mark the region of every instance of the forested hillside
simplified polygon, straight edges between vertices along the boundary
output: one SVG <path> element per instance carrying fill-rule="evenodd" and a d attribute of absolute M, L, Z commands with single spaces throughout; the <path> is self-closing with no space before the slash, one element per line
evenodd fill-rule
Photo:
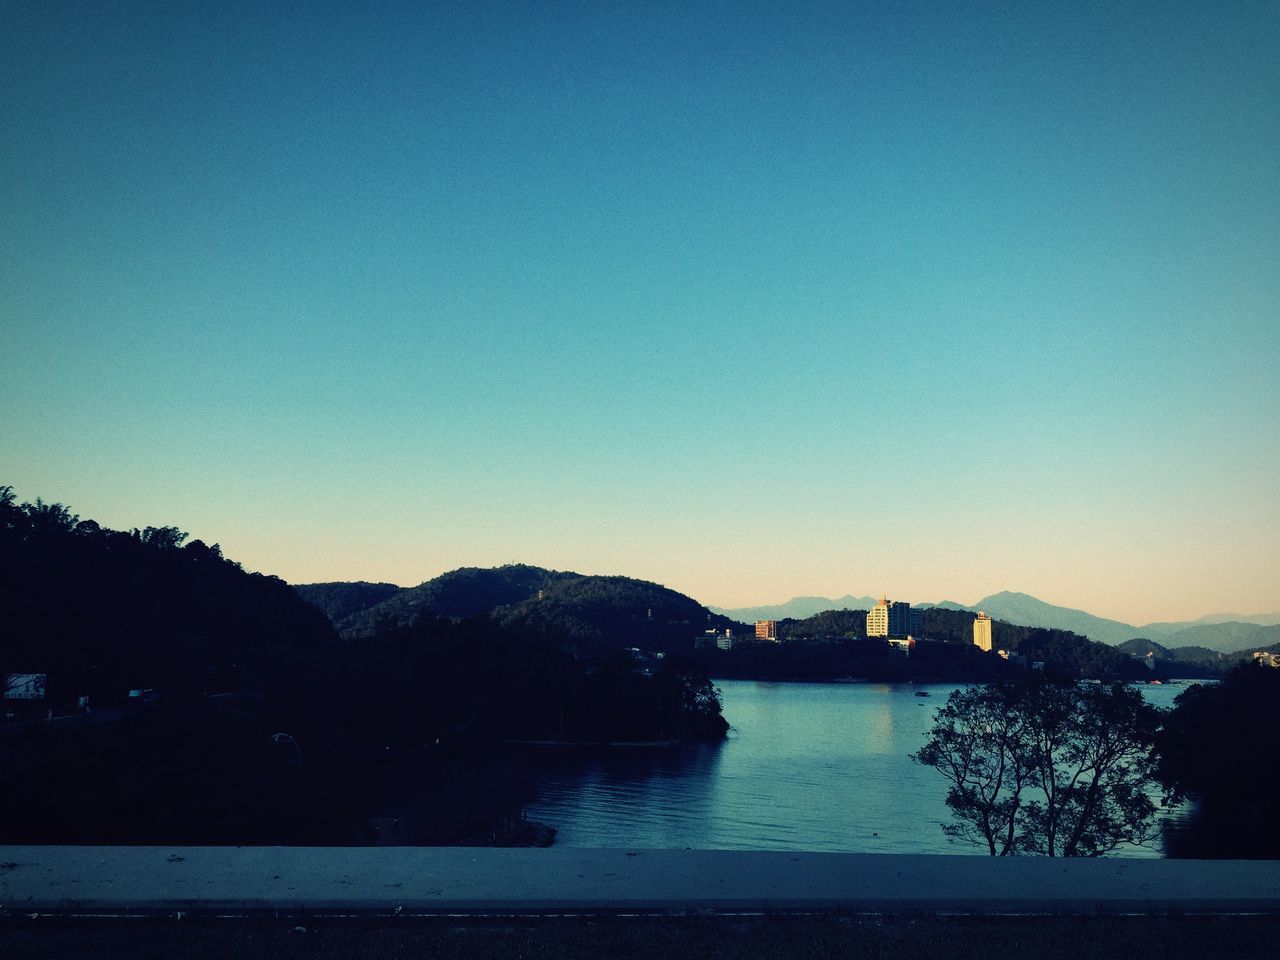
<path fill-rule="evenodd" d="M 344 637 L 353 638 L 371 635 L 381 627 L 410 625 L 422 616 L 459 619 L 490 613 L 499 607 L 518 603 L 536 595 L 540 589 L 564 578 L 578 576 L 517 563 L 494 568 L 460 568 L 446 573 L 411 588 L 395 591 L 379 602 L 364 607 L 334 621 L 335 626 Z"/>
<path fill-rule="evenodd" d="M 702 658 L 716 676 L 811 679 L 849 677 L 902 680 L 916 678 L 983 681 L 1005 674 L 1012 667 L 993 662 L 994 654 L 979 659 L 972 645 L 974 613 L 933 606 L 923 610 L 923 637 L 935 642 L 919 642 L 911 655 L 913 662 L 893 659 L 886 643 L 866 636 L 866 610 L 829 610 L 801 620 L 782 620 L 777 627 L 782 644 L 749 644 L 728 654 L 707 652 Z M 1028 661 L 1043 661 L 1053 671 L 1064 675 L 1104 679 L 1148 679 L 1144 666 L 1115 648 L 1066 631 L 1022 626 L 994 620 L 992 632 L 993 647 L 1028 657 Z"/>
<path fill-rule="evenodd" d="M 459 568 L 412 588 L 393 592 L 384 599 L 334 620 L 344 638 L 359 639 L 389 628 L 410 625 L 422 618 L 460 619 L 489 614 L 499 623 L 533 630 L 536 634 L 566 643 L 583 653 L 631 647 L 663 652 L 690 652 L 695 634 L 710 628 L 747 630 L 745 626 L 715 614 L 691 598 L 655 583 L 619 576 L 591 576 L 515 564 L 494 568 Z M 339 593 L 342 586 L 357 588 L 365 585 L 324 584 L 296 587 L 304 598 L 321 586 L 328 593 Z"/>
<path fill-rule="evenodd" d="M 521 834 L 520 808 L 531 796 L 519 764 L 504 752 L 507 741 L 535 739 L 604 745 L 614 740 L 722 739 L 726 728 L 715 692 L 698 665 L 674 656 L 644 668 L 623 653 L 583 660 L 570 652 L 580 641 L 556 630 L 556 617 L 535 625 L 513 608 L 501 623 L 486 615 L 453 619 L 419 614 L 408 626 L 384 621 L 362 639 L 342 642 L 322 612 L 277 578 L 251 573 L 172 526 L 110 531 L 58 504 L 18 503 L 10 487 L 0 487 L 0 676 L 48 678 L 29 700 L 6 699 L 0 725 L 0 843 L 354 843 L 374 840 L 374 819 L 391 810 L 401 825 L 398 842 L 504 842 Z M 528 568 L 487 577 L 464 571 L 437 587 L 438 603 L 462 612 L 511 594 L 489 587 L 543 574 Z M 628 586 L 582 584 L 561 601 L 570 609 L 593 609 Z M 365 584 L 354 590 L 317 590 L 318 599 L 337 611 L 388 586 Z M 647 584 L 631 597 L 657 601 L 661 589 Z"/>
<path fill-rule="evenodd" d="M 333 624 L 337 624 L 401 592 L 404 588 L 388 583 L 335 582 L 294 585 L 294 589 L 303 599 L 323 612 Z"/>
<path fill-rule="evenodd" d="M 271 692 L 290 680 L 300 665 L 332 648 L 338 640 L 328 620 L 278 578 L 243 572 L 240 565 L 223 557 L 217 544 L 210 546 L 171 526 L 115 531 L 81 519 L 61 504 L 17 503 L 10 487 L 0 487 L 0 625 L 0 673 L 36 672 L 48 674 L 49 694 L 55 704 L 67 705 L 86 695 L 98 706 L 122 705 L 130 689 L 163 687 L 170 702 L 189 701 L 210 692 L 237 689 Z"/>

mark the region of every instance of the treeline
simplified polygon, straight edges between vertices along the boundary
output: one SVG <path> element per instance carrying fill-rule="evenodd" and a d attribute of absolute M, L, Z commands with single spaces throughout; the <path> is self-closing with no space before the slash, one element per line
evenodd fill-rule
<path fill-rule="evenodd" d="M 700 650 L 696 657 L 712 677 L 729 679 L 821 681 L 839 679 L 859 679 L 882 682 L 935 681 L 940 682 L 987 682 L 1021 673 L 1021 669 L 992 653 L 985 653 L 970 645 L 935 643 L 920 643 L 906 657 L 881 639 L 867 640 L 800 640 L 742 643 L 729 650 L 709 649 Z"/>
<path fill-rule="evenodd" d="M 1161 677 L 1174 676 L 1180 678 L 1216 678 L 1222 676 L 1243 662 L 1251 661 L 1255 652 L 1280 653 L 1280 644 L 1258 647 L 1249 647 L 1230 653 L 1225 653 L 1200 646 L 1187 646 L 1170 649 L 1157 642 L 1143 638 L 1134 638 L 1116 647 L 1119 651 L 1141 660 L 1150 660 L 1153 664 L 1153 673 Z"/>
<path fill-rule="evenodd" d="M 171 526 L 115 531 L 81 519 L 61 504 L 17 503 L 11 487 L 0 486 L 0 673 L 47 673 L 51 706 L 69 706 L 85 695 L 95 706 L 122 706 L 131 688 L 163 688 L 169 704 L 187 704 L 207 694 L 241 689 L 272 698 L 281 685 L 292 685 L 299 669 L 316 656 L 337 648 L 338 640 L 326 618 L 300 598 L 279 578 L 248 573 L 222 555 L 218 544 L 208 545 Z"/>
<path fill-rule="evenodd" d="M 1166 832 L 1166 848 L 1170 856 L 1217 858 L 1280 858 L 1280 832 L 1276 828 L 1276 802 L 1280 792 L 1280 766 L 1277 762 L 1276 731 L 1280 729 L 1280 669 L 1247 663 L 1235 665 L 1218 684 L 1196 684 L 1179 695 L 1157 738 L 1158 774 L 1173 800 L 1191 799 L 1196 804 L 1184 827 Z"/>
<path fill-rule="evenodd" d="M 882 639 L 866 637 L 866 610 L 825 611 L 804 619 L 778 622 L 779 643 L 741 643 L 729 651 L 703 650 L 697 655 L 714 677 L 772 680 L 789 679 L 815 680 L 849 678 L 885 681 L 926 680 L 985 683 L 1023 670 L 993 653 L 984 653 L 972 645 L 974 614 L 938 608 L 923 608 L 923 636 L 931 639 L 917 642 L 908 658 L 895 651 Z M 1063 677 L 1109 680 L 1151 679 L 1152 674 L 1139 662 L 1112 647 L 1066 631 L 1013 625 L 998 620 L 993 623 L 993 647 L 1024 657 L 1029 663 L 1044 662 L 1048 671 Z"/>
<path fill-rule="evenodd" d="M 506 741 L 536 739 L 590 742 L 724 737 L 726 727 L 714 689 L 696 664 L 673 657 L 642 666 L 621 654 L 585 661 L 571 655 L 552 632 L 480 617 L 457 621 L 423 617 L 410 624 L 384 624 L 360 642 L 343 642 L 325 616 L 277 578 L 251 574 L 173 526 L 118 532 L 81 520 L 60 504 L 17 503 L 11 488 L 0 487 L 0 675 L 47 675 L 47 694 L 41 701 L 4 700 L 7 722 L 0 722 L 0 842 L 368 843 L 375 816 L 399 819 L 398 838 L 413 842 L 475 842 L 511 833 L 529 796 L 529 783 L 507 753 Z"/>

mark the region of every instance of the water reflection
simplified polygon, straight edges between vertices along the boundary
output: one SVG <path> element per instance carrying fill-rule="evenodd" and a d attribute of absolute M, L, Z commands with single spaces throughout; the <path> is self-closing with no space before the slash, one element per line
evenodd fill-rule
<path fill-rule="evenodd" d="M 936 708 L 955 685 L 809 684 L 721 681 L 725 713 L 733 727 L 728 741 L 713 745 L 688 745 L 672 750 L 630 750 L 591 755 L 536 754 L 530 761 L 540 800 L 527 811 L 532 818 L 556 826 L 560 845 L 593 847 L 846 850 L 868 852 L 971 853 L 977 848 L 947 840 L 940 825 L 949 820 L 943 778 L 907 758 L 922 745 Z M 1148 698 L 1167 707 L 1178 688 L 1152 688 Z M 1159 850 L 1131 851 L 1153 857 Z M 915 696 L 918 688 L 931 694 L 926 698 Z"/>
<path fill-rule="evenodd" d="M 531 818 L 551 823 L 559 832 L 558 843 L 579 846 L 619 846 L 678 847 L 691 845 L 688 838 L 700 835 L 700 826 L 714 818 L 714 792 L 721 779 L 718 766 L 725 743 L 683 745 L 673 749 L 629 749 L 597 753 L 541 754 L 530 759 L 540 799 L 529 811 Z"/>

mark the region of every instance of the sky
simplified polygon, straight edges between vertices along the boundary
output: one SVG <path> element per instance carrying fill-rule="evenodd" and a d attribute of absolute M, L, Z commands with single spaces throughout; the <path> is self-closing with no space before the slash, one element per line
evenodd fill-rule
<path fill-rule="evenodd" d="M 488 3 L 0 3 L 0 482 L 116 528 L 175 524 L 252 568 L 294 581 L 365 580 L 415 584 L 452 568 L 510 562 L 641 577 L 726 607 L 847 593 L 969 603 L 1005 588 L 1134 623 L 1280 609 L 1280 11 L 1276 2 L 1058 3 Z"/>

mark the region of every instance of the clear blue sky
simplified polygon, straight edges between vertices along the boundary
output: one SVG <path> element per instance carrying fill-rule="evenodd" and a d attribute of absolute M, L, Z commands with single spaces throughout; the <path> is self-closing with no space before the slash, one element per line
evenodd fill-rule
<path fill-rule="evenodd" d="M 0 39 L 0 481 L 118 527 L 173 523 L 286 580 L 381 579 L 413 584 L 454 566 L 520 562 L 654 579 L 720 606 L 849 592 L 968 602 L 1005 588 L 1132 621 L 1280 609 L 1280 13 L 1277 3 L 371 3 L 2 3 Z"/>

